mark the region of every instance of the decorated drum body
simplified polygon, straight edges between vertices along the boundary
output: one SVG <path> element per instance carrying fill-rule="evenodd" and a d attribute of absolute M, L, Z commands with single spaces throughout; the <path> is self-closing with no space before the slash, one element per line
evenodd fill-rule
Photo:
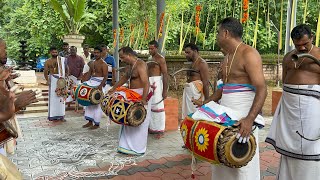
<path fill-rule="evenodd" d="M 101 107 L 104 113 L 114 122 L 118 124 L 121 124 L 131 126 L 138 126 L 144 122 L 146 115 L 146 110 L 142 104 L 138 102 L 134 102 L 126 101 L 123 97 L 119 95 L 114 94 L 112 95 L 106 95 L 102 101 L 101 102 Z"/>
<path fill-rule="evenodd" d="M 204 160 L 213 164 L 223 164 L 226 166 L 234 168 L 239 168 L 246 165 L 253 157 L 255 153 L 256 145 L 255 139 L 252 134 L 248 143 L 238 143 L 235 137 L 238 132 L 237 128 L 230 127 L 226 127 L 214 122 L 206 121 L 196 121 L 189 117 L 186 117 L 182 122 L 180 126 L 180 131 L 186 147 L 189 150 L 199 159 Z"/>
<path fill-rule="evenodd" d="M 99 104 L 103 97 L 103 93 L 101 91 L 94 87 L 88 86 L 87 84 L 83 83 L 78 86 L 75 91 L 75 97 L 79 104 L 80 104 L 84 106 L 96 105 Z"/>

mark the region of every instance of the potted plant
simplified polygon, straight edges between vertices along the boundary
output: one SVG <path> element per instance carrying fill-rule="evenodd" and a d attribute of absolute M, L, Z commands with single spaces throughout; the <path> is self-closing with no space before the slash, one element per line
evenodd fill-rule
<path fill-rule="evenodd" d="M 88 12 L 86 7 L 87 5 L 85 0 L 64 0 L 60 1 L 56 0 L 50 0 L 50 3 L 52 7 L 61 17 L 64 22 L 65 26 L 67 30 L 68 34 L 65 35 L 63 39 L 65 43 L 66 41 L 71 46 L 75 46 L 79 49 L 78 54 L 82 50 L 81 45 L 85 37 L 82 35 L 80 33 L 81 28 L 93 21 L 96 17 L 91 13 Z"/>

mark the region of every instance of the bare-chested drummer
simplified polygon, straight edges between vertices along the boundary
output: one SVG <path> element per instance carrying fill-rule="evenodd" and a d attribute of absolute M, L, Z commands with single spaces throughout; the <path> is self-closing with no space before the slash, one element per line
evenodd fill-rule
<path fill-rule="evenodd" d="M 57 87 L 57 82 L 59 78 L 64 78 L 66 77 L 68 73 L 68 69 L 67 64 L 64 57 L 62 57 L 58 56 L 58 53 L 57 48 L 51 46 L 50 51 L 51 58 L 49 59 L 45 62 L 44 71 L 44 76 L 47 81 L 47 83 L 49 86 L 49 103 L 48 116 L 48 120 L 52 121 L 56 120 L 65 121 L 64 117 L 65 115 L 65 102 L 63 97 L 57 95 L 56 91 Z"/>
<path fill-rule="evenodd" d="M 86 73 L 85 81 L 86 79 L 87 81 L 83 83 L 85 83 L 90 86 L 93 87 L 99 87 L 97 88 L 103 91 L 104 93 L 108 91 L 111 87 L 110 85 L 106 83 L 108 76 L 108 66 L 102 58 L 101 54 L 103 50 L 99 47 L 95 47 L 94 50 L 95 61 L 90 61 L 88 64 L 90 69 L 88 73 Z M 85 108 L 85 113 L 84 115 L 86 120 L 88 121 L 87 124 L 83 125 L 83 129 L 88 127 L 91 129 L 95 129 L 99 128 L 101 119 L 103 114 L 103 112 L 101 109 L 100 104 L 96 105 L 92 105 Z"/>
<path fill-rule="evenodd" d="M 119 56 L 122 62 L 127 63 L 126 70 L 126 75 L 122 76 L 119 82 L 117 82 L 109 92 L 110 94 L 116 91 L 116 88 L 121 86 L 127 82 L 129 82 L 129 89 L 143 96 L 140 102 L 146 105 L 148 104 L 147 109 L 147 115 L 143 123 L 137 127 L 127 126 L 123 125 L 120 131 L 120 135 L 118 151 L 122 153 L 136 155 L 140 155 L 144 154 L 146 150 L 148 133 L 148 128 L 150 120 L 150 104 L 151 103 L 147 103 L 147 98 L 149 91 L 149 83 L 147 70 L 147 66 L 145 62 L 137 58 L 136 53 L 129 47 L 124 47 L 119 50 Z"/>
<path fill-rule="evenodd" d="M 167 67 L 165 59 L 158 51 L 158 46 L 159 48 L 158 42 L 154 40 L 154 41 L 149 42 L 149 52 L 152 57 L 152 60 L 147 62 L 148 66 L 148 72 L 150 85 L 155 86 L 154 94 L 153 95 L 151 101 L 150 99 L 151 107 L 151 118 L 149 128 L 149 132 L 153 134 L 157 134 L 156 137 L 159 138 L 163 135 L 165 128 L 165 117 L 164 100 L 167 97 L 168 81 Z"/>
<path fill-rule="evenodd" d="M 190 114 L 195 112 L 197 110 L 197 106 L 193 104 L 192 99 L 195 99 L 203 101 L 209 97 L 209 82 L 208 78 L 209 74 L 207 62 L 202 58 L 200 57 L 199 52 L 198 46 L 192 43 L 188 43 L 184 48 L 185 54 L 187 60 L 192 62 L 190 68 L 195 71 L 188 71 L 187 74 L 187 82 L 184 87 L 182 107 L 182 119 L 183 119 Z"/>

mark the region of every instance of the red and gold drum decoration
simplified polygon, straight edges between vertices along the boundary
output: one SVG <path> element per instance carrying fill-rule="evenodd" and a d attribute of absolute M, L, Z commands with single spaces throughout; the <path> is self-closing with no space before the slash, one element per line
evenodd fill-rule
<path fill-rule="evenodd" d="M 223 164 L 226 166 L 234 168 L 239 168 L 246 165 L 253 157 L 255 153 L 256 147 L 256 142 L 254 136 L 251 134 L 249 141 L 246 143 L 238 143 L 235 135 L 239 132 L 238 128 L 228 127 L 223 126 L 214 122 L 204 121 L 196 121 L 189 117 L 186 117 L 182 122 L 180 126 L 180 131 L 185 145 L 187 149 L 191 151 L 194 156 L 200 159 L 204 160 L 213 164 Z"/>
<path fill-rule="evenodd" d="M 75 91 L 75 97 L 79 104 L 83 105 L 84 106 L 96 105 L 100 103 L 103 97 L 103 95 L 102 91 L 101 91 L 95 87 L 92 87 L 88 85 L 85 83 L 83 83 L 78 86 Z"/>

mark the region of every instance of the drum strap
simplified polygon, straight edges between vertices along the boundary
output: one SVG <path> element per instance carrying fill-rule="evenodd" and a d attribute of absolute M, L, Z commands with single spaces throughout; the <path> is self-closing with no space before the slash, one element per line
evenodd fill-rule
<path fill-rule="evenodd" d="M 61 76 L 62 78 L 63 74 L 62 69 L 61 58 L 59 55 L 57 58 L 57 60 L 59 71 L 58 73 L 60 78 Z"/>

